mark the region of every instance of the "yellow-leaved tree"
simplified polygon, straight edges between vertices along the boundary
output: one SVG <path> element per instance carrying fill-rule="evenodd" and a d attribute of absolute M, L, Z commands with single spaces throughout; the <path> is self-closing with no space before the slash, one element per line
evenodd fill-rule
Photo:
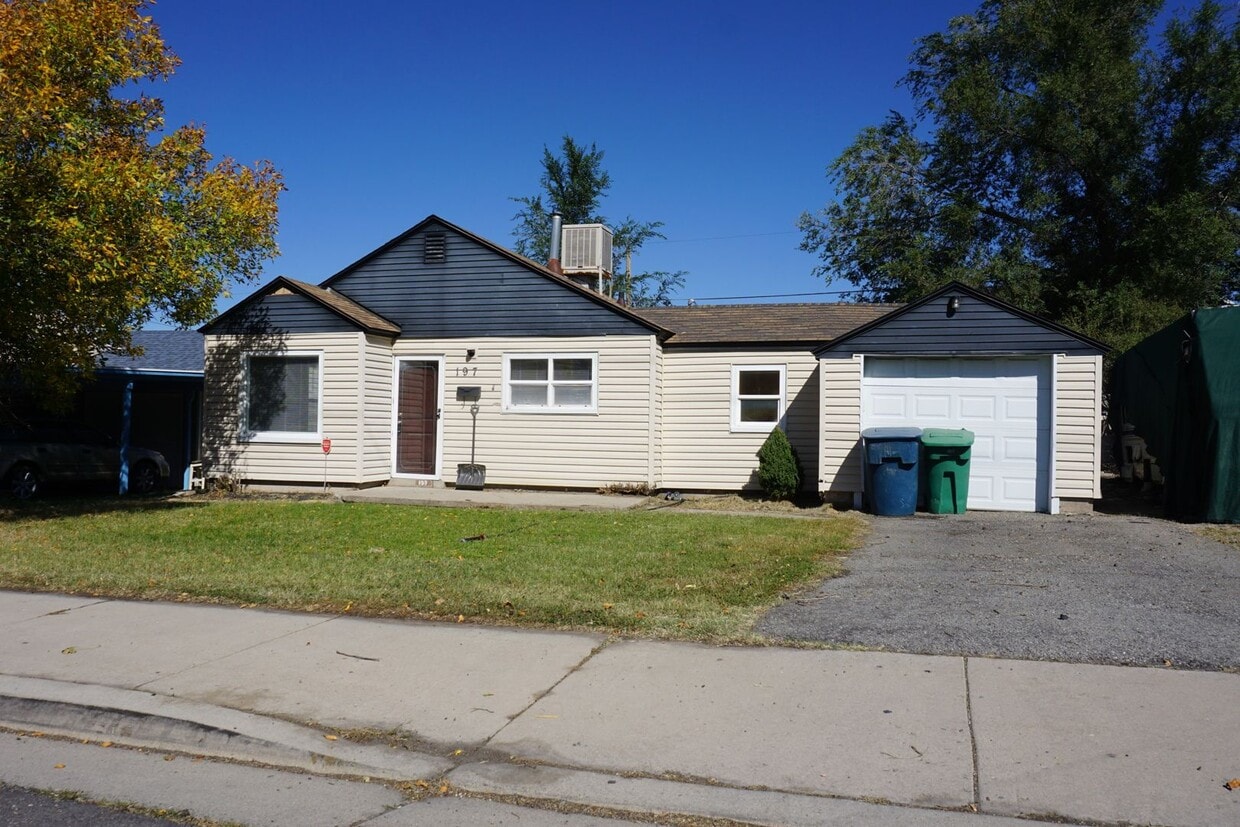
<path fill-rule="evenodd" d="M 204 147 L 205 130 L 194 125 L 165 129 L 162 101 L 141 92 L 151 82 L 168 78 L 180 62 L 164 43 L 142 0 L 0 0 L 0 405 L 19 390 L 46 404 L 66 400 L 83 376 L 89 376 L 101 352 L 131 353 L 131 332 L 156 317 L 187 327 L 207 320 L 230 277 L 251 282 L 276 253 L 277 203 L 283 179 L 268 161 L 245 167 L 230 158 L 214 159 Z"/>

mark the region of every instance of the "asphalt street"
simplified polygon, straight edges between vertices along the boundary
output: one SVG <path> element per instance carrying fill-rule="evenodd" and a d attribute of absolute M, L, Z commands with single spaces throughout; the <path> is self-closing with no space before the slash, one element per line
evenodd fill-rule
<path fill-rule="evenodd" d="M 178 823 L 172 821 L 120 811 L 116 809 L 81 801 L 70 800 L 41 792 L 11 786 L 0 783 L 0 822 L 9 827 L 97 827 L 164 827 Z"/>

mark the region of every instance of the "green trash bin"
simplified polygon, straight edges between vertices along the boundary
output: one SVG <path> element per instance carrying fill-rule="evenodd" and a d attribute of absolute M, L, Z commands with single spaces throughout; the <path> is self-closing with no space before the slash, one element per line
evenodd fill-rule
<path fill-rule="evenodd" d="M 967 505 L 971 449 L 974 439 L 973 432 L 963 429 L 928 428 L 923 431 L 921 438 L 924 453 L 925 483 L 924 490 L 927 510 L 931 513 L 941 514 L 952 513 L 958 514 L 965 513 Z"/>

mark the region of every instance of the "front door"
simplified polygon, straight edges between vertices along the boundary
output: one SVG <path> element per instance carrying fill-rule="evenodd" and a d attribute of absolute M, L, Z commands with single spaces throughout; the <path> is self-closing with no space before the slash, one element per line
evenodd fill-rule
<path fill-rule="evenodd" d="M 398 365 L 398 401 L 396 415 L 396 473 L 433 477 L 437 475 L 437 441 L 440 410 L 439 397 L 439 361 L 399 360 Z"/>

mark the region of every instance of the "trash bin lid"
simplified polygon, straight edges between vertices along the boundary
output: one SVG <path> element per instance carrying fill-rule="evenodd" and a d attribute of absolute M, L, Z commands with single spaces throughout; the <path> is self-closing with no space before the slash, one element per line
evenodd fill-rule
<path fill-rule="evenodd" d="M 867 440 L 890 439 L 915 439 L 922 435 L 922 429 L 915 427 L 875 427 L 862 430 L 861 436 Z"/>
<path fill-rule="evenodd" d="M 974 441 L 974 432 L 964 429 L 926 428 L 921 435 L 921 440 L 924 445 L 931 447 L 967 447 L 972 445 Z"/>

